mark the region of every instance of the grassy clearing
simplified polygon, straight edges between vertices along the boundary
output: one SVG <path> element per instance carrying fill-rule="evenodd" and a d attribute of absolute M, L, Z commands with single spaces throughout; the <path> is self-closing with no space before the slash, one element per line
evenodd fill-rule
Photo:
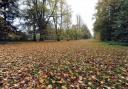
<path fill-rule="evenodd" d="M 90 40 L 79 40 L 81 41 L 57 42 L 41 42 L 33 43 L 35 42 L 26 43 L 14 44 L 0 45 L 0 89 L 20 89 L 18 88 L 25 89 L 88 89 L 97 89 L 95 88 L 102 89 L 127 89 L 128 85 L 128 47 L 116 47 L 110 46 Z"/>

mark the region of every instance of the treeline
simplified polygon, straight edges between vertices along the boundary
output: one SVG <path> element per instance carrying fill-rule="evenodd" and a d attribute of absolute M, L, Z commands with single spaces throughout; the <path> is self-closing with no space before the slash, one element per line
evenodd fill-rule
<path fill-rule="evenodd" d="M 99 0 L 98 4 L 96 8 L 97 10 L 96 17 L 96 21 L 94 25 L 95 35 L 95 37 L 103 41 L 108 41 L 123 42 L 128 43 L 128 0 Z"/>
<path fill-rule="evenodd" d="M 1 0 L 0 3 L 0 40 L 35 40 L 33 41 L 39 40 L 43 40 L 41 41 L 48 40 L 58 40 L 56 41 L 64 40 L 68 40 L 87 39 L 91 37 L 91 35 L 86 25 L 84 24 L 83 23 L 79 15 L 78 17 L 77 20 L 77 24 L 73 25 L 72 24 L 72 19 L 71 21 L 72 16 L 72 12 L 71 7 L 67 4 L 65 0 L 21 0 Z"/>

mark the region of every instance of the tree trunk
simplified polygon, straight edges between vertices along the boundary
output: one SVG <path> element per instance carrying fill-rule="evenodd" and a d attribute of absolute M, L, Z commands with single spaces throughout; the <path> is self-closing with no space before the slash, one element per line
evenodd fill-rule
<path fill-rule="evenodd" d="M 47 33 L 46 28 L 47 26 L 46 25 L 42 25 L 39 29 L 40 35 L 40 41 L 44 41 L 45 40 L 45 36 Z"/>
<path fill-rule="evenodd" d="M 36 41 L 36 26 L 34 24 L 33 29 L 33 41 Z"/>

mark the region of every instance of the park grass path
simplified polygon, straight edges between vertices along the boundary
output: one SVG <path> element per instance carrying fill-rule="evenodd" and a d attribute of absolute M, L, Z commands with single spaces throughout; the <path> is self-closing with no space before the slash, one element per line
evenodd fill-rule
<path fill-rule="evenodd" d="M 77 41 L 73 41 L 51 42 L 28 42 L 26 43 L 22 42 L 15 44 L 1 44 L 0 47 L 0 89 L 128 89 L 128 47 L 118 46 L 114 46 L 92 40 L 79 40 Z"/>

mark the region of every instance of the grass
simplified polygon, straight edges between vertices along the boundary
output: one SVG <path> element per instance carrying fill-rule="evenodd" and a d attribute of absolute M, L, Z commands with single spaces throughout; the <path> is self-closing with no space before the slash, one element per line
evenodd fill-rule
<path fill-rule="evenodd" d="M 51 42 L 29 42 L 27 43 L 23 42 L 20 44 L 12 44 L 0 45 L 0 89 L 54 89 L 97 89 L 95 88 L 102 89 L 127 89 L 128 85 L 128 47 L 123 46 L 109 45 L 105 43 L 101 43 L 96 41 L 90 40 L 80 40 L 78 41 L 73 41 Z"/>
<path fill-rule="evenodd" d="M 106 41 L 108 42 L 103 42 L 104 44 L 111 45 L 119 47 L 120 46 L 128 46 L 128 43 L 117 42 L 111 41 Z"/>

